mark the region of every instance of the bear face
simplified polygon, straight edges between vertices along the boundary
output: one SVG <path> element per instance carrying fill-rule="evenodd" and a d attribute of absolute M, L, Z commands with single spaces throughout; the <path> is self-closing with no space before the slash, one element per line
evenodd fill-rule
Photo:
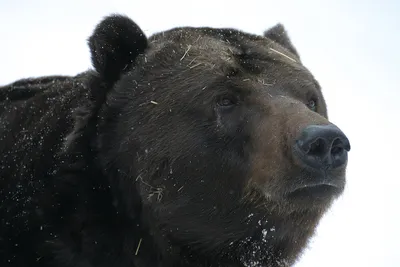
<path fill-rule="evenodd" d="M 95 72 L 88 72 L 74 78 L 64 78 L 64 86 L 80 92 L 73 95 L 75 105 L 69 106 L 68 98 L 60 94 L 66 118 L 74 109 L 74 122 L 70 125 L 66 121 L 61 125 L 45 116 L 36 118 L 42 123 L 47 120 L 56 128 L 62 128 L 63 147 L 54 133 L 42 137 L 47 146 L 53 148 L 55 171 L 43 177 L 46 161 L 36 157 L 31 168 L 41 169 L 30 175 L 43 182 L 39 192 L 31 196 L 40 207 L 27 211 L 38 223 L 29 234 L 8 234 L 9 241 L 31 238 L 29 267 L 39 263 L 55 266 L 289 266 L 293 264 L 311 236 L 322 215 L 344 190 L 349 141 L 341 131 L 328 120 L 326 105 L 318 82 L 302 63 L 283 26 L 279 24 L 259 36 L 232 29 L 182 27 L 159 33 L 147 38 L 139 26 L 125 16 L 111 15 L 100 22 L 88 40 Z M 38 97 L 37 109 L 44 109 L 43 84 L 31 91 L 34 81 L 29 80 L 29 86 L 21 81 L 18 93 L 11 86 L 0 88 L 0 100 L 15 101 Z M 14 174 L 3 172 L 3 177 L 23 180 L 23 175 L 16 170 Z M 28 259 L 27 253 L 15 252 L 15 258 Z M 5 156 L 12 154 L 12 149 L 1 149 Z M 46 225 L 50 232 L 42 231 L 40 224 Z M 54 88 L 57 93 L 69 90 Z M 46 88 L 53 85 L 46 81 Z"/>

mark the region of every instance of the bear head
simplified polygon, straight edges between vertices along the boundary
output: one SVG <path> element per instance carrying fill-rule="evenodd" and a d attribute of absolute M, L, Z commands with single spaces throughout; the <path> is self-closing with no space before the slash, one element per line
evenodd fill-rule
<path fill-rule="evenodd" d="M 141 231 L 125 235 L 143 236 L 142 249 L 156 249 L 166 266 L 204 266 L 242 266 L 284 266 L 293 264 L 313 233 L 321 217 L 331 204 L 344 190 L 349 141 L 340 129 L 328 120 L 326 104 L 319 84 L 310 72 L 302 63 L 283 26 L 279 24 L 265 32 L 263 36 L 249 34 L 233 29 L 182 27 L 158 33 L 148 38 L 134 22 L 124 16 L 112 15 L 100 22 L 89 40 L 93 63 L 98 81 L 91 89 L 92 101 L 86 111 L 77 115 L 75 129 L 69 136 L 66 145 L 70 151 L 89 146 L 96 160 L 92 162 L 108 180 L 118 212 L 136 222 Z"/>

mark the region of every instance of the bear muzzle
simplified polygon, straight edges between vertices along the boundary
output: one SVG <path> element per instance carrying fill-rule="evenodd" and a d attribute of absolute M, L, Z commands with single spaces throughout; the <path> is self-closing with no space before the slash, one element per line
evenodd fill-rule
<path fill-rule="evenodd" d="M 338 127 L 332 124 L 325 125 L 309 125 L 304 128 L 296 139 L 293 146 L 293 156 L 297 164 L 314 179 L 305 179 L 295 187 L 291 194 L 304 194 L 316 196 L 319 195 L 330 195 L 342 192 L 345 183 L 344 174 L 348 158 L 348 153 L 351 147 L 349 139 L 346 136 Z"/>

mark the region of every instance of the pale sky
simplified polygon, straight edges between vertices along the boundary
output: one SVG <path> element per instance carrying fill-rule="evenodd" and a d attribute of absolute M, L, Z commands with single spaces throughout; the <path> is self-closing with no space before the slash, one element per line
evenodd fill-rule
<path fill-rule="evenodd" d="M 128 15 L 148 34 L 178 26 L 232 27 L 258 34 L 278 22 L 283 22 L 304 63 L 321 83 L 328 106 L 331 121 L 338 125 L 349 137 L 352 147 L 350 152 L 346 191 L 320 223 L 317 234 L 295 267 L 373 267 L 400 267 L 400 191 L 400 178 L 397 167 L 400 162 L 400 118 L 400 69 L 399 65 L 400 59 L 400 1 L 374 1 L 346 0 L 322 1 L 313 0 L 293 1 L 219 1 L 215 0 L 191 1 L 118 1 L 85 1 L 81 0 L 57 1 L 16 1 L 0 0 L 0 86 L 20 78 L 55 74 L 74 75 L 91 67 L 89 51 L 86 41 L 97 23 L 106 15 L 116 12 Z"/>

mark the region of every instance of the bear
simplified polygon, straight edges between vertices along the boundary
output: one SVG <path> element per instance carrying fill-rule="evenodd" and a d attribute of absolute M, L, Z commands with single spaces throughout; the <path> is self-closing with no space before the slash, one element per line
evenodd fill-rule
<path fill-rule="evenodd" d="M 148 37 L 134 21 L 122 14 L 111 14 L 102 18 L 87 41 L 93 67 L 72 76 L 55 76 L 25 78 L 0 87 L 0 266 L 9 266 L 154 267 L 258 266 L 263 267 L 293 266 L 302 254 L 321 218 L 344 190 L 350 142 L 342 130 L 328 119 L 327 108 L 319 83 L 303 64 L 283 25 L 277 24 L 259 35 L 231 28 L 191 27 L 178 27 L 156 33 Z"/>

